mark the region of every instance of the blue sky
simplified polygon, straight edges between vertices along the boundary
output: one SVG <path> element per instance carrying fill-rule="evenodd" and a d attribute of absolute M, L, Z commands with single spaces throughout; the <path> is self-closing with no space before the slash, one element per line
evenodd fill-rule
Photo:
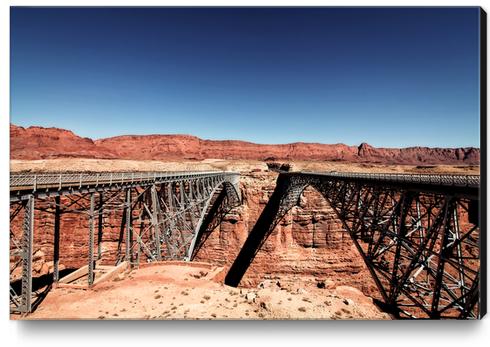
<path fill-rule="evenodd" d="M 190 134 L 209 139 L 238 139 L 261 143 L 309 142 L 358 144 L 364 142 L 383 147 L 428 146 L 448 147 L 479 146 L 479 8 L 323 8 L 319 9 L 273 8 L 186 8 L 11 8 L 11 122 L 22 126 L 39 125 L 70 129 L 82 136 L 99 138 L 125 134 Z"/>

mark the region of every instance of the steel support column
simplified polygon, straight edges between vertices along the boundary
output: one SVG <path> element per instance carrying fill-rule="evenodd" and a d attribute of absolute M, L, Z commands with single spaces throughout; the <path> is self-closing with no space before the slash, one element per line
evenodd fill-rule
<path fill-rule="evenodd" d="M 99 194 L 98 219 L 98 226 L 97 247 L 97 259 L 101 259 L 102 255 L 102 248 L 103 228 L 103 207 L 104 203 L 103 198 L 103 194 L 101 191 Z"/>
<path fill-rule="evenodd" d="M 126 190 L 126 245 L 125 260 L 131 263 L 132 259 L 130 252 L 132 245 L 132 236 L 131 232 L 132 224 L 132 219 L 131 198 L 131 188 L 130 188 Z"/>
<path fill-rule="evenodd" d="M 161 260 L 161 238 L 159 220 L 159 213 L 160 209 L 158 201 L 157 190 L 154 184 L 151 188 L 152 211 L 152 215 L 151 217 L 154 230 L 156 257 L 157 260 Z"/>
<path fill-rule="evenodd" d="M 181 227 L 180 234 L 181 244 L 184 245 L 185 243 L 184 230 L 186 226 L 185 206 L 184 183 L 182 180 L 179 184 L 180 202 L 179 200 L 180 206 L 180 213 L 179 213 L 181 221 Z"/>
<path fill-rule="evenodd" d="M 88 285 L 92 285 L 94 281 L 94 222 L 95 196 L 93 192 L 90 196 L 90 201 L 89 224 L 89 248 L 88 271 Z"/>
<path fill-rule="evenodd" d="M 169 216 L 168 225 L 169 225 L 170 237 L 173 242 L 176 242 L 175 236 L 174 236 L 177 232 L 173 199 L 174 199 L 174 190 L 172 186 L 172 182 L 167 183 L 167 215 Z M 171 257 L 171 258 L 175 258 L 175 254 L 178 249 L 174 243 L 168 242 L 167 245 L 168 251 Z"/>
<path fill-rule="evenodd" d="M 31 300 L 32 290 L 32 253 L 33 245 L 34 223 L 34 195 L 29 195 L 27 202 L 26 200 L 25 213 L 23 223 L 22 252 L 22 279 L 21 306 L 20 311 L 24 314 L 31 312 L 32 306 Z"/>
<path fill-rule="evenodd" d="M 55 208 L 54 231 L 54 244 L 53 267 L 53 280 L 56 284 L 59 280 L 59 254 L 60 232 L 60 219 L 61 211 L 60 200 L 60 196 L 55 196 Z"/>

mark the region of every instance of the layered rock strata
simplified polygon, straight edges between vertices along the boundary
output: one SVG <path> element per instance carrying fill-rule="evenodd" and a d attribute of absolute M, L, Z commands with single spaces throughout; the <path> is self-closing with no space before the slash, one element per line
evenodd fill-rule
<path fill-rule="evenodd" d="M 266 145 L 234 140 L 220 141 L 204 140 L 194 136 L 184 135 L 168 135 L 120 136 L 96 140 L 80 137 L 68 130 L 53 128 L 32 127 L 24 128 L 11 124 L 10 130 L 11 159 L 21 159 L 30 160 L 67 157 L 148 160 L 202 160 L 210 158 L 221 159 L 273 160 L 305 160 L 355 162 L 365 162 L 385 164 L 432 164 L 477 165 L 480 161 L 480 149 L 471 147 L 465 148 L 430 148 L 426 147 L 394 148 L 375 148 L 365 143 L 358 146 L 349 146 L 344 144 L 296 143 L 273 145 Z"/>

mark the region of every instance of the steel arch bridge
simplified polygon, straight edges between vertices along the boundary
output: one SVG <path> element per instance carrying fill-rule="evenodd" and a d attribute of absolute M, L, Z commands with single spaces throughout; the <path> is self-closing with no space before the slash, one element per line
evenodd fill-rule
<path fill-rule="evenodd" d="M 323 195 L 334 210 L 351 237 L 369 270 L 389 311 L 399 318 L 477 318 L 482 316 L 486 309 L 480 299 L 480 273 L 484 273 L 480 265 L 480 248 L 481 242 L 479 220 L 479 176 L 383 174 L 329 173 L 322 174 L 306 172 L 290 173 L 280 172 L 274 192 L 225 278 L 225 284 L 237 286 L 262 245 L 278 223 L 292 207 L 298 205 L 300 195 L 307 186 L 311 186 Z"/>
<path fill-rule="evenodd" d="M 96 260 L 102 257 L 101 241 L 101 220 L 105 214 L 117 211 L 125 232 L 121 236 L 124 247 L 118 254 L 116 265 L 125 261 L 134 266 L 139 265 L 140 261 L 181 260 L 188 261 L 192 258 L 203 222 L 217 200 L 229 208 L 239 205 L 241 201 L 239 182 L 239 173 L 210 171 L 206 172 L 149 172 L 49 174 L 18 174 L 10 176 L 10 276 L 12 285 L 15 268 L 21 267 L 20 286 L 17 290 L 10 286 L 10 301 L 11 312 L 30 313 L 38 297 L 32 290 L 33 237 L 35 230 L 35 210 L 53 215 L 54 227 L 53 282 L 59 281 L 60 234 L 60 218 L 63 213 L 80 213 L 88 219 L 87 241 L 88 253 L 88 264 L 87 280 L 90 287 L 94 282 L 94 270 L 97 265 Z M 98 227 L 97 255 L 94 250 L 96 231 L 96 223 Z M 12 229 L 14 225 L 20 226 L 20 233 Z"/>

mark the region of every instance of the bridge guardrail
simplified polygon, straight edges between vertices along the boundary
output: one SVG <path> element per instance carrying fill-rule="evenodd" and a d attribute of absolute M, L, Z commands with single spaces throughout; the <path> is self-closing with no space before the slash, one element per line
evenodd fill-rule
<path fill-rule="evenodd" d="M 341 178 L 354 178 L 371 180 L 384 181 L 397 182 L 416 183 L 451 186 L 474 187 L 479 187 L 480 183 L 480 175 L 462 175 L 440 174 L 442 175 L 434 174 L 403 174 L 381 173 L 358 173 L 336 172 L 299 172 L 305 174 L 317 175 Z"/>
<path fill-rule="evenodd" d="M 196 171 L 192 172 L 186 171 L 170 171 L 166 172 L 112 172 L 90 173 L 64 173 L 54 174 L 50 173 L 34 174 L 14 174 L 10 175 L 10 190 L 22 187 L 31 188 L 35 191 L 38 187 L 47 186 L 57 186 L 61 187 L 79 185 L 80 187 L 86 185 L 110 184 L 149 181 L 154 181 L 164 179 L 183 179 L 207 176 L 226 175 L 234 175 L 239 173 L 224 171 Z"/>

